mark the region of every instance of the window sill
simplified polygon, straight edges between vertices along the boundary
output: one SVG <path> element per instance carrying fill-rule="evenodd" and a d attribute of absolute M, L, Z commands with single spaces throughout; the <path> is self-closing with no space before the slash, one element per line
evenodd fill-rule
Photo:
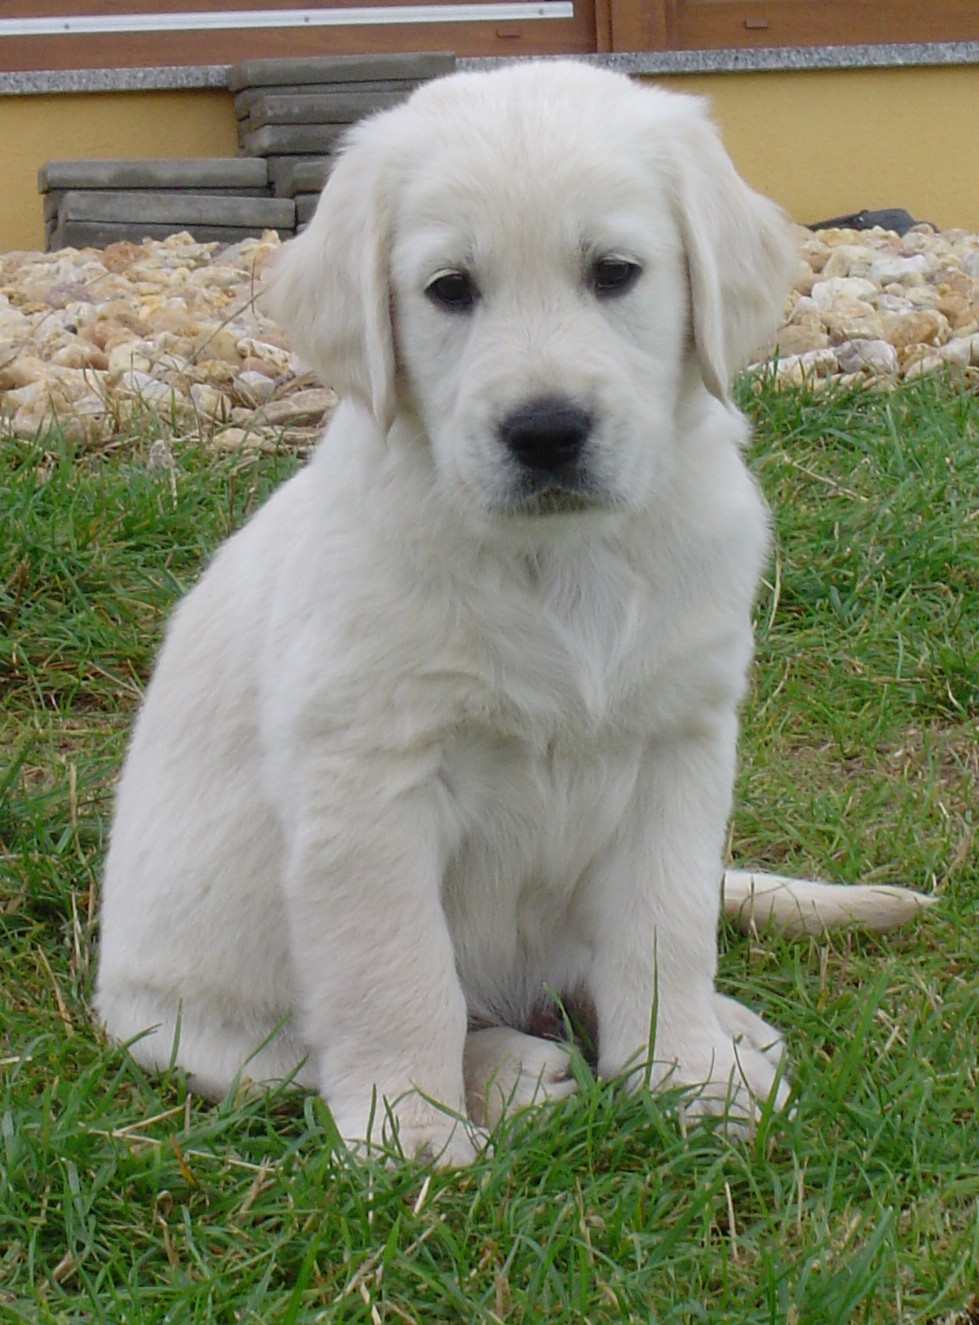
<path fill-rule="evenodd" d="M 979 42 L 938 43 L 638 52 L 574 57 L 630 74 L 652 75 L 839 69 L 926 67 L 979 64 Z M 205 65 L 136 68 L 63 70 L 0 73 L 0 96 L 63 93 L 213 89 L 227 89 L 229 65 Z M 484 68 L 504 62 L 498 58 L 459 58 L 458 68 Z"/>

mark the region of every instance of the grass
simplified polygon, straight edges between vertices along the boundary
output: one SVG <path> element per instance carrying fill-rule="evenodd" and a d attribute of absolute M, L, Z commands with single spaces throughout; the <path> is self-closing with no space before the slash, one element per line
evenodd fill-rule
<path fill-rule="evenodd" d="M 283 1095 L 207 1106 L 188 1095 L 179 1074 L 149 1079 L 94 1029 L 89 1011 L 98 882 L 115 771 L 166 613 L 213 546 L 299 463 L 293 453 L 220 458 L 176 442 L 162 466 L 151 434 L 87 453 L 57 439 L 2 441 L 0 470 L 0 1322 L 195 1323 L 640 1321 L 818 1325 L 855 1321 L 969 1325 L 979 1320 L 979 994 L 975 931 L 979 876 L 974 840 L 979 762 L 979 544 L 976 400 L 961 387 L 926 382 L 879 394 L 743 391 L 758 426 L 751 459 L 776 514 L 779 548 L 758 607 L 759 658 L 747 707 L 732 851 L 739 860 L 774 868 L 911 883 L 942 898 L 924 921 L 895 936 L 795 941 L 723 937 L 722 984 L 783 1025 L 791 1040 L 797 1109 L 791 1118 L 766 1121 L 750 1143 L 732 1144 L 709 1126 L 684 1132 L 662 1101 L 589 1086 L 574 1099 L 507 1124 L 492 1155 L 462 1174 L 344 1164 L 334 1155 L 330 1113 L 316 1097 Z"/>

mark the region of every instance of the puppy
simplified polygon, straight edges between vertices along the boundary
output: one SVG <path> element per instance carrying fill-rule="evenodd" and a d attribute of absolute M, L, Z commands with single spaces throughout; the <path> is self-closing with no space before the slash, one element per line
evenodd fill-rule
<path fill-rule="evenodd" d="M 769 545 L 765 506 L 740 457 L 748 428 L 728 396 L 730 376 L 777 325 L 794 250 L 782 215 L 738 178 L 700 104 L 582 64 L 545 62 L 445 78 L 354 129 L 307 232 L 286 246 L 272 276 L 270 306 L 301 352 L 343 399 L 312 461 L 227 543 L 174 616 L 125 761 L 105 874 L 97 1006 L 110 1033 L 151 1069 L 178 1062 L 196 1090 L 219 1096 L 243 1074 L 255 1082 L 291 1078 L 324 1094 L 342 1137 L 375 1143 L 396 1130 L 402 1150 L 464 1164 L 502 1108 L 572 1091 L 567 1045 L 537 1034 L 559 1003 L 584 1010 L 594 1029 L 597 1073 L 637 1089 L 690 1085 L 692 1110 L 749 1121 L 759 1101 L 786 1102 L 779 1033 L 714 988 L 719 886 L 735 763 L 737 711 L 752 650 L 750 609 Z M 733 875 L 728 906 L 819 924 L 821 888 Z"/>

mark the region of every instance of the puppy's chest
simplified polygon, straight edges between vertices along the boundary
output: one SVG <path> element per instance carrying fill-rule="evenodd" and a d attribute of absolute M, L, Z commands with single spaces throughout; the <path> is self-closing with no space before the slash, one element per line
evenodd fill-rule
<path fill-rule="evenodd" d="M 445 749 L 442 772 L 444 825 L 452 845 L 443 877 L 442 901 L 469 1010 L 475 1021 L 529 1028 L 549 989 L 573 993 L 586 960 L 576 922 L 578 892 L 635 811 L 645 750 L 639 740 L 624 739 L 578 743 L 562 738 L 543 750 L 489 728 L 462 728 Z"/>
<path fill-rule="evenodd" d="M 462 647 L 470 660 L 478 659 L 472 683 L 458 696 L 460 727 L 486 730 L 512 748 L 524 747 L 531 758 L 555 755 L 574 760 L 602 759 L 605 752 L 672 728 L 690 708 L 701 704 L 712 666 L 704 653 L 686 640 L 686 630 L 669 606 L 646 594 L 619 592 L 613 583 L 601 590 L 551 601 L 508 604 L 494 619 L 491 615 Z"/>
<path fill-rule="evenodd" d="M 646 747 L 634 736 L 579 742 L 560 736 L 540 750 L 525 740 L 486 728 L 464 727 L 444 746 L 441 779 L 445 794 L 443 805 L 448 839 L 455 843 L 450 871 L 465 880 L 467 907 L 483 892 L 486 906 L 519 907 L 523 896 L 565 898 L 634 808 Z"/>
<path fill-rule="evenodd" d="M 636 778 L 658 718 L 635 628 L 620 620 L 604 631 L 593 621 L 588 632 L 569 628 L 566 622 L 541 614 L 534 621 L 512 622 L 483 645 L 482 665 L 455 694 L 454 719 L 441 732 L 441 772 L 457 837 L 478 856 L 481 842 L 491 842 L 493 852 L 513 852 L 509 872 L 574 876 L 582 866 L 581 856 L 612 831 L 632 800 Z"/>

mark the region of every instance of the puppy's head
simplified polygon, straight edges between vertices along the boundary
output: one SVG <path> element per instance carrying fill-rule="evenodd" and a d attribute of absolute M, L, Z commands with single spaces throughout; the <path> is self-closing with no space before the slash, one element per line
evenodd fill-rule
<path fill-rule="evenodd" d="M 406 104 L 356 127 L 306 232 L 286 246 L 272 273 L 270 307 L 300 352 L 331 386 L 367 406 L 385 431 L 400 411 L 418 416 L 430 440 L 437 479 L 484 512 L 533 515 L 647 504 L 672 445 L 678 404 L 693 389 L 726 400 L 731 376 L 777 325 L 793 253 L 786 226 L 778 209 L 739 179 L 699 101 L 636 85 L 624 77 L 575 63 L 547 62 L 441 79 L 420 89 Z"/>

